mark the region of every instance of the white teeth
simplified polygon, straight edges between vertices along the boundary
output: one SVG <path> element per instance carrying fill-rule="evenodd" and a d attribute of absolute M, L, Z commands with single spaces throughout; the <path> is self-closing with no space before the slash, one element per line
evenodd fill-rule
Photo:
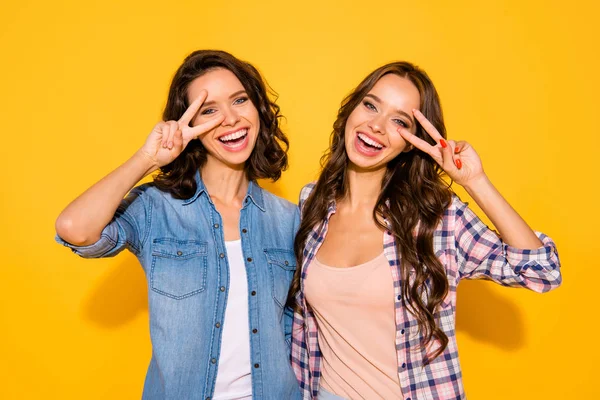
<path fill-rule="evenodd" d="M 224 136 L 219 138 L 220 141 L 225 142 L 241 138 L 247 134 L 247 129 L 243 129 L 238 131 Z"/>
<path fill-rule="evenodd" d="M 384 146 L 380 144 L 371 139 L 367 136 L 361 133 L 359 133 L 358 136 L 359 138 L 368 144 L 372 146 L 380 149 Z"/>

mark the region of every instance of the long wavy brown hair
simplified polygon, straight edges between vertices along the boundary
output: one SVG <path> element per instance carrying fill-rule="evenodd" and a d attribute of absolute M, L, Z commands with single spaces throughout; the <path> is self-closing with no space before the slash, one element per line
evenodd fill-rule
<path fill-rule="evenodd" d="M 447 346 L 448 338 L 437 324 L 436 311 L 448 292 L 448 283 L 445 268 L 435 254 L 433 246 L 433 234 L 452 198 L 450 187 L 442 178 L 443 171 L 431 157 L 423 152 L 414 149 L 402 153 L 388 163 L 378 199 L 373 212 L 373 220 L 383 230 L 389 230 L 394 236 L 400 260 L 402 302 L 418 321 L 419 328 L 423 338 L 421 345 L 426 346 L 436 339 L 441 346 L 432 354 L 427 355 L 427 362 L 440 355 Z M 296 271 L 289 293 L 288 305 L 301 314 L 302 310 L 296 299 L 296 295 L 301 287 L 301 274 L 306 240 L 315 226 L 322 224 L 326 217 L 330 203 L 344 198 L 349 190 L 346 177 L 349 161 L 344 141 L 346 123 L 353 110 L 360 105 L 365 96 L 384 75 L 394 74 L 410 80 L 417 88 L 420 94 L 420 110 L 445 139 L 446 133 L 439 97 L 435 88 L 427 74 L 413 64 L 406 62 L 395 62 L 380 67 L 367 76 L 343 101 L 334 124 L 330 140 L 330 147 L 321 160 L 322 170 L 315 187 L 303 206 L 302 219 L 295 241 L 295 252 L 299 266 Z M 418 124 L 415 135 L 431 144 L 436 144 Z M 389 227 L 384 224 L 384 219 L 390 223 Z"/>
<path fill-rule="evenodd" d="M 245 89 L 249 98 L 258 111 L 260 126 L 255 146 L 245 166 L 246 174 L 249 180 L 262 179 L 266 178 L 275 181 L 280 178 L 281 174 L 288 166 L 287 152 L 289 147 L 288 139 L 279 127 L 280 109 L 275 102 L 277 95 L 267 84 L 257 69 L 249 63 L 238 59 L 227 52 L 214 50 L 200 50 L 192 53 L 186 58 L 173 77 L 163 115 L 163 120 L 178 120 L 189 106 L 187 94 L 189 85 L 197 78 L 213 70 L 221 68 L 231 71 L 239 80 Z M 192 140 L 174 161 L 160 168 L 160 173 L 153 179 L 156 187 L 179 199 L 187 199 L 193 196 L 197 189 L 195 174 L 206 162 L 207 152 L 200 140 Z"/>

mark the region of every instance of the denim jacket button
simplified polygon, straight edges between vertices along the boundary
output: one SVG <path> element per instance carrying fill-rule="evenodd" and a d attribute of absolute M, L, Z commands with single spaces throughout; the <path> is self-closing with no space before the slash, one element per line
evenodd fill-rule
<path fill-rule="evenodd" d="M 182 251 L 177 251 L 176 255 L 177 253 L 177 256 L 182 256 L 183 255 Z"/>
<path fill-rule="evenodd" d="M 256 294 L 256 291 L 252 291 L 251 294 L 253 296 L 257 295 Z"/>
<path fill-rule="evenodd" d="M 243 228 L 245 229 L 242 229 L 242 233 L 247 233 L 247 229 Z"/>
<path fill-rule="evenodd" d="M 215 325 L 216 328 L 220 328 L 221 325 L 218 321 Z"/>
<path fill-rule="evenodd" d="M 221 292 L 224 292 L 225 291 L 225 287 L 223 286 L 221 286 L 220 289 Z"/>
<path fill-rule="evenodd" d="M 219 257 L 220 255 L 220 258 L 224 258 L 225 256 L 225 254 L 224 253 L 220 253 Z"/>
<path fill-rule="evenodd" d="M 217 223 L 216 222 L 213 226 L 215 227 L 213 228 L 219 228 L 219 224 Z"/>
<path fill-rule="evenodd" d="M 212 364 L 215 364 L 216 363 L 216 359 L 214 358 L 212 358 L 211 361 Z"/>
<path fill-rule="evenodd" d="M 259 364 L 257 363 L 255 364 L 254 365 L 255 368 L 259 368 Z"/>

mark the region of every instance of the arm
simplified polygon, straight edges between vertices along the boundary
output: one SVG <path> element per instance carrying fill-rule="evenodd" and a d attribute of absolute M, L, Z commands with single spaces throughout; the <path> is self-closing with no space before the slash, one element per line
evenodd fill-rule
<path fill-rule="evenodd" d="M 541 247 L 543 244 L 524 220 L 511 206 L 497 190 L 485 174 L 470 181 L 464 186 L 467 192 L 473 199 L 490 220 L 499 232 L 504 242 L 515 248 L 524 249 L 535 249 Z"/>
<path fill-rule="evenodd" d="M 457 248 L 457 259 L 459 263 L 459 278 L 486 278 L 507 286 L 523 286 L 538 292 L 547 291 L 559 286 L 561 282 L 560 264 L 554 243 L 545 235 L 535 233 L 494 187 L 484 172 L 480 158 L 472 147 L 466 142 L 446 141 L 429 121 L 418 111 L 414 110 L 415 117 L 427 132 L 438 144 L 433 146 L 402 128 L 399 132 L 405 140 L 431 156 L 455 182 L 463 186 L 497 228 L 502 239 L 484 224 L 464 203 L 456 199 L 453 209 L 456 214 L 454 230 Z"/>
<path fill-rule="evenodd" d="M 215 118 L 205 123 L 190 128 L 189 124 L 206 98 L 207 94 L 204 90 L 200 95 L 190 106 L 179 121 L 160 122 L 156 125 L 148 137 L 143 147 L 122 165 L 88 189 L 65 208 L 59 216 L 56 222 L 56 230 L 58 235 L 67 242 L 75 245 L 84 246 L 92 244 L 99 240 L 103 230 L 111 220 L 124 197 L 138 181 L 159 168 L 175 160 L 191 140 L 203 133 L 209 131 L 222 122 L 222 117 Z"/>
<path fill-rule="evenodd" d="M 104 228 L 111 220 L 124 197 L 138 181 L 158 168 L 142 151 L 138 151 L 128 160 L 115 170 L 88 189 L 68 205 L 61 213 L 56 221 L 56 232 L 66 242 L 79 246 L 86 246 L 98 241 Z"/>
<path fill-rule="evenodd" d="M 404 128 L 400 128 L 399 132 L 405 140 L 431 156 L 444 170 L 452 180 L 463 186 L 496 227 L 504 241 L 511 246 L 523 249 L 534 249 L 540 247 L 542 243 L 528 225 L 510 205 L 492 184 L 483 170 L 481 160 L 473 148 L 466 142 L 446 141 L 420 111 L 413 110 L 414 116 L 425 130 L 438 144 L 434 146 L 417 137 Z"/>
<path fill-rule="evenodd" d="M 457 268 L 456 279 L 489 279 L 504 286 L 517 287 L 524 287 L 537 292 L 546 292 L 560 286 L 562 279 L 560 272 L 560 263 L 554 242 L 548 237 L 540 233 L 532 233 L 541 244 L 534 249 L 524 249 L 513 246 L 502 240 L 495 232 L 485 225 L 467 205 L 454 196 L 453 203 L 446 212 L 449 213 L 448 228 L 454 233 Z"/>

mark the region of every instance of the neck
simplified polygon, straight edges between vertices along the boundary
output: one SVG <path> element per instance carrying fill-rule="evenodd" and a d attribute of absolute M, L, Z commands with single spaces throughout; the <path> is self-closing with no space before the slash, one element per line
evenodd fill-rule
<path fill-rule="evenodd" d="M 377 170 L 362 170 L 351 164 L 349 164 L 347 172 L 347 178 L 349 191 L 346 197 L 343 201 L 353 210 L 362 209 L 366 209 L 373 210 L 381 193 L 381 185 L 386 171 L 385 167 Z"/>
<path fill-rule="evenodd" d="M 205 164 L 200 171 L 202 179 L 207 191 L 212 199 L 228 205 L 241 205 L 248 189 L 249 183 L 244 169 L 244 165 L 237 166 L 233 166 L 226 165 L 216 160 L 209 156 Z"/>

